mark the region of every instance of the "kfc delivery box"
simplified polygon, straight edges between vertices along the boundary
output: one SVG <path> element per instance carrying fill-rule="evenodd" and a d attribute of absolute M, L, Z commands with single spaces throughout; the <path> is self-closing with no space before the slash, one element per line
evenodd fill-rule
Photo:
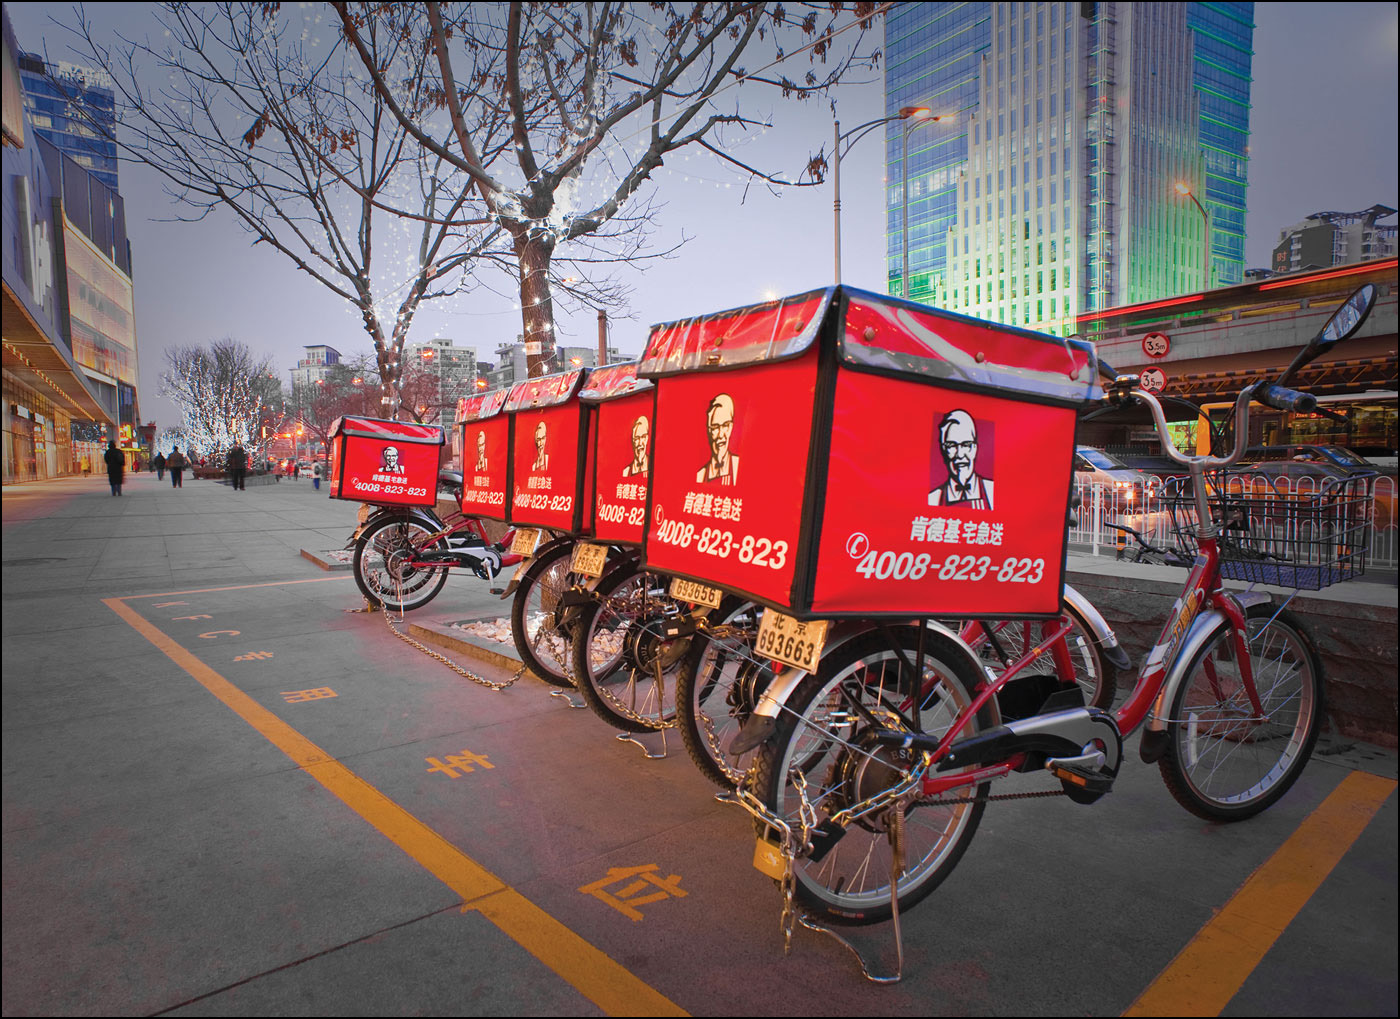
<path fill-rule="evenodd" d="M 657 384 L 644 558 L 648 567 L 725 588 L 802 618 L 946 616 L 1038 616 L 1059 612 L 1077 411 L 1098 394 L 1092 345 L 951 314 L 884 295 L 837 287 L 654 327 L 638 373 Z"/>
<path fill-rule="evenodd" d="M 460 399 L 456 417 L 459 424 L 462 455 L 461 467 L 463 478 L 460 507 L 463 513 L 501 521 L 506 520 L 509 483 L 510 417 L 503 412 L 510 390 L 501 389 Z"/>
<path fill-rule="evenodd" d="M 331 450 L 330 497 L 374 504 L 396 506 L 432 506 L 436 504 L 437 481 L 441 448 L 445 442 L 444 430 L 438 426 L 343 415 L 331 427 Z"/>
<path fill-rule="evenodd" d="M 626 362 L 592 370 L 580 395 L 581 402 L 594 408 L 592 456 L 594 495 L 593 536 L 603 542 L 625 545 L 640 545 L 643 537 L 650 466 L 650 435 L 653 410 L 654 385 L 649 381 L 637 377 L 638 362 Z"/>
<path fill-rule="evenodd" d="M 510 390 L 503 408 L 511 423 L 509 522 L 514 525 L 542 527 L 586 535 L 592 525 L 592 489 L 589 456 L 589 426 L 592 412 L 577 399 L 587 371 L 581 368 L 516 383 Z"/>

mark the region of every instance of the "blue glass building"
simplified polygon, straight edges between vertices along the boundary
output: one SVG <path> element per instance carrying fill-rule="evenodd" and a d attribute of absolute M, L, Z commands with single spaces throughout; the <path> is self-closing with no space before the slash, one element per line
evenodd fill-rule
<path fill-rule="evenodd" d="M 116 124 L 115 95 L 100 73 L 66 64 L 48 65 L 36 54 L 19 54 L 18 63 L 26 110 L 35 133 L 49 141 L 108 187 L 118 191 L 118 170 L 117 147 L 113 138 Z"/>
<path fill-rule="evenodd" d="M 944 121 L 893 120 L 886 129 L 888 290 L 901 294 L 904 251 L 902 145 L 908 133 L 910 297 L 990 319 L 1068 333 L 1078 313 L 1240 281 L 1243 275 L 1253 3 L 975 3 L 901 3 L 886 16 L 886 114 L 921 106 Z"/>

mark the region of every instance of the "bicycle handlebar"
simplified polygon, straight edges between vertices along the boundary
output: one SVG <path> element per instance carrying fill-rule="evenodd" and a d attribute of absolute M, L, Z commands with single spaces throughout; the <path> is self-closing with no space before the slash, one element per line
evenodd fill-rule
<path fill-rule="evenodd" d="M 1301 413 L 1313 413 L 1317 410 L 1318 402 L 1315 395 L 1272 384 L 1263 384 L 1256 387 L 1252 398 L 1263 404 L 1279 410 Z"/>

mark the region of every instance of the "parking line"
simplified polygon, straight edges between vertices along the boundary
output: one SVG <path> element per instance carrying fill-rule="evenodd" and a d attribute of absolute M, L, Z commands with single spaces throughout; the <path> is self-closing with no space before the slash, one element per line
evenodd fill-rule
<path fill-rule="evenodd" d="M 104 599 L 104 602 L 139 600 L 177 595 L 207 593 L 248 589 L 272 586 L 285 586 L 297 584 L 321 583 L 354 579 L 349 575 L 342 576 L 302 579 L 268 582 L 166 592 L 150 594 L 130 595 L 112 599 Z"/>
<path fill-rule="evenodd" d="M 1126 1011 L 1124 1016 L 1218 1016 L 1291 922 L 1353 844 L 1397 786 L 1395 781 L 1354 770 L 1247 881 Z"/>
<path fill-rule="evenodd" d="M 252 698 L 144 618 L 120 598 L 102 599 L 112 610 L 317 781 L 462 898 L 464 908 L 479 912 L 508 936 L 609 1015 L 682 1016 L 689 1014 L 470 858 L 451 843 Z"/>

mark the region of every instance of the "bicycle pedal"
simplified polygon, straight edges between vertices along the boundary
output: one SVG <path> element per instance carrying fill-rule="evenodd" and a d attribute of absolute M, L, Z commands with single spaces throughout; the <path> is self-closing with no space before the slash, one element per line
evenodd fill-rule
<path fill-rule="evenodd" d="M 1091 804 L 1111 791 L 1115 777 L 1090 767 L 1062 762 L 1051 761 L 1047 763 L 1047 770 L 1061 781 L 1064 791 L 1073 802 L 1086 805 Z"/>
<path fill-rule="evenodd" d="M 813 848 L 807 859 L 815 862 L 820 861 L 846 833 L 846 829 L 828 818 L 810 832 L 810 838 Z"/>

